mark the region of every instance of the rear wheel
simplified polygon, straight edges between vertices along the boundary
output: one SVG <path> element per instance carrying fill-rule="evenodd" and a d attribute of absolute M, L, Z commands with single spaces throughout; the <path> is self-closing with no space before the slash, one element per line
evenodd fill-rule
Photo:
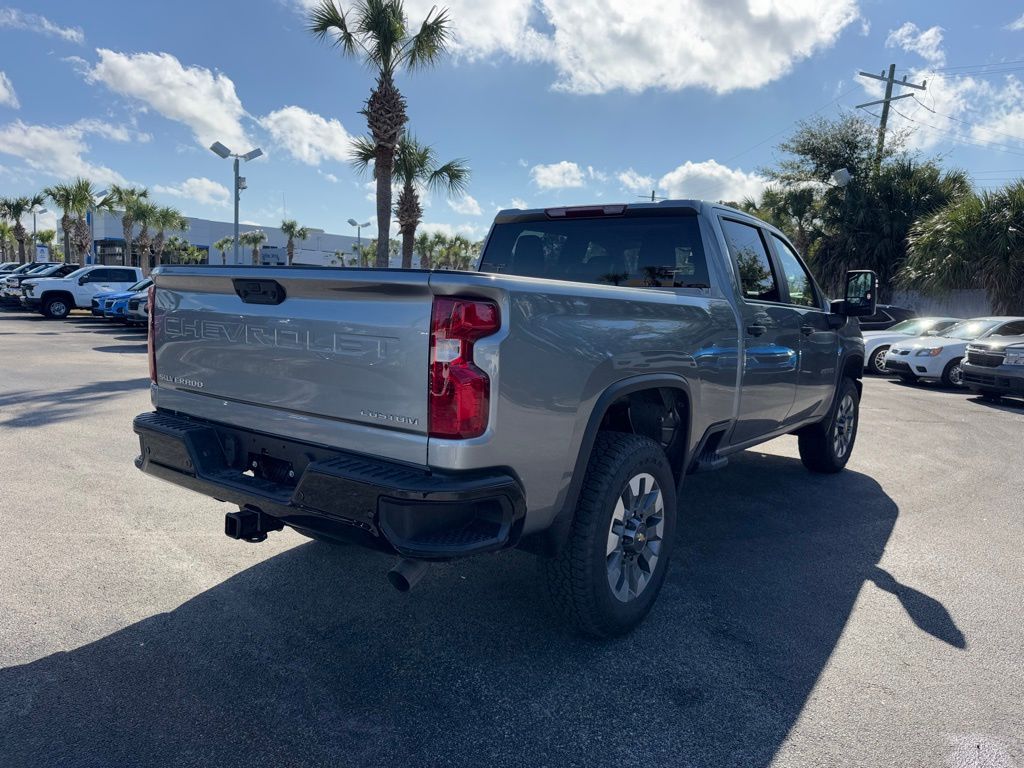
<path fill-rule="evenodd" d="M 597 638 L 624 634 L 639 624 L 651 608 L 664 581 L 673 540 L 676 517 L 675 481 L 664 451 L 654 440 L 632 434 L 603 432 L 598 435 L 585 476 L 569 538 L 557 558 L 541 560 L 541 570 L 553 608 L 581 632 Z"/>
<path fill-rule="evenodd" d="M 43 303 L 42 312 L 46 317 L 53 319 L 62 319 L 67 317 L 70 312 L 71 307 L 68 301 L 62 297 L 49 298 Z"/>
<path fill-rule="evenodd" d="M 852 379 L 843 378 L 836 395 L 836 401 L 829 416 L 819 423 L 803 428 L 798 434 L 798 443 L 801 460 L 808 470 L 818 473 L 836 473 L 844 468 L 852 452 L 856 437 L 859 419 L 859 394 Z"/>
<path fill-rule="evenodd" d="M 960 388 L 964 387 L 962 369 L 962 358 L 955 358 L 948 363 L 945 367 L 942 374 L 941 379 L 942 384 L 947 387 Z"/>
<path fill-rule="evenodd" d="M 871 373 L 877 375 L 883 375 L 886 373 L 885 358 L 890 346 L 886 345 L 877 349 L 872 355 L 868 364 L 868 368 Z"/>

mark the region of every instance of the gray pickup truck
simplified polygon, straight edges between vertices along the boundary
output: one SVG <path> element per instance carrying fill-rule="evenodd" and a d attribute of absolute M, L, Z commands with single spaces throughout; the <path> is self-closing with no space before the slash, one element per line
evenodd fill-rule
<path fill-rule="evenodd" d="M 410 589 L 431 562 L 516 547 L 538 554 L 554 605 L 584 633 L 603 637 L 627 632 L 647 614 L 665 578 L 686 474 L 724 466 L 730 454 L 784 434 L 796 434 L 802 461 L 813 472 L 838 472 L 847 463 L 856 438 L 864 348 L 856 316 L 873 314 L 877 279 L 867 270 L 848 273 L 844 300 L 827 301 L 793 247 L 778 230 L 737 210 L 704 201 L 671 201 L 647 204 L 502 211 L 490 229 L 477 272 L 286 267 L 160 267 L 150 296 L 150 370 L 154 411 L 135 418 L 142 471 L 238 507 L 225 516 L 228 536 L 256 542 L 286 525 L 315 539 L 355 542 L 399 555 L 389 578 L 399 589 Z"/>

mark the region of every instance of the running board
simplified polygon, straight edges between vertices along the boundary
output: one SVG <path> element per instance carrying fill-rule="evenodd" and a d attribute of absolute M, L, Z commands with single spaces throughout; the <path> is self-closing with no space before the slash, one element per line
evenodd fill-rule
<path fill-rule="evenodd" d="M 718 447 L 725 432 L 725 428 L 721 427 L 709 432 L 702 442 L 697 460 L 693 466 L 692 473 L 717 470 L 724 468 L 728 463 L 728 458 L 718 453 Z"/>

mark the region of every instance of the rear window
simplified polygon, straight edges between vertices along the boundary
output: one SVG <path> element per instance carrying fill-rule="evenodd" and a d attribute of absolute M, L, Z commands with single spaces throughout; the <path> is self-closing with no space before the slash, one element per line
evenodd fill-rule
<path fill-rule="evenodd" d="M 703 289 L 711 288 L 697 216 L 647 216 L 593 219 L 547 220 L 497 224 L 493 230 L 480 264 L 479 271 L 619 286 Z"/>

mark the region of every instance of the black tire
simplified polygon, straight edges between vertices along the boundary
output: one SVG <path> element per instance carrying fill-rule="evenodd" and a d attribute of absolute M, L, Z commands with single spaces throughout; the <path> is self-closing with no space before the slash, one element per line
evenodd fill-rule
<path fill-rule="evenodd" d="M 960 367 L 962 362 L 962 356 L 949 361 L 945 367 L 941 376 L 941 382 L 944 387 L 960 389 L 964 387 L 962 376 L 962 371 Z"/>
<path fill-rule="evenodd" d="M 66 298 L 57 296 L 46 299 L 42 307 L 42 314 L 46 317 L 52 319 L 64 319 L 70 314 L 71 306 Z"/>
<path fill-rule="evenodd" d="M 842 378 L 832 407 L 827 417 L 819 423 L 801 429 L 798 434 L 799 453 L 803 464 L 809 471 L 817 473 L 837 473 L 844 468 L 853 450 L 859 425 L 859 396 L 857 388 L 853 380 L 849 378 Z M 850 416 L 852 406 L 852 420 Z"/>
<path fill-rule="evenodd" d="M 673 544 L 676 520 L 675 480 L 665 453 L 658 443 L 648 438 L 626 433 L 602 432 L 597 437 L 588 465 L 568 540 L 556 558 L 541 558 L 540 566 L 552 607 L 582 634 L 601 638 L 625 634 L 639 624 L 650 610 L 663 584 Z M 615 550 L 609 552 L 613 533 L 613 515 L 631 480 L 637 480 L 642 495 L 645 482 L 636 479 L 639 474 L 651 475 L 661 493 L 662 509 L 660 531 L 652 525 L 651 529 L 634 530 L 635 539 L 621 534 Z M 645 582 L 635 596 L 620 600 L 611 584 L 612 559 L 618 555 L 618 563 L 643 563 L 649 547 L 658 541 L 653 565 Z M 644 547 L 644 553 L 627 552 L 627 547 Z M 645 498 L 650 499 L 655 489 L 650 487 Z M 619 531 L 627 530 L 620 522 Z"/>
<path fill-rule="evenodd" d="M 985 401 L 991 403 L 1000 403 L 1002 399 L 1002 393 L 995 390 L 982 389 L 976 393 Z"/>
<path fill-rule="evenodd" d="M 911 373 L 900 373 L 899 377 L 903 383 L 908 384 L 915 384 L 918 382 L 918 378 L 915 374 Z"/>
<path fill-rule="evenodd" d="M 883 345 L 874 351 L 871 356 L 868 363 L 868 368 L 869 372 L 875 375 L 886 375 L 887 372 L 884 367 L 878 366 L 879 357 L 881 357 L 884 365 L 884 356 L 890 347 L 890 345 Z"/>

